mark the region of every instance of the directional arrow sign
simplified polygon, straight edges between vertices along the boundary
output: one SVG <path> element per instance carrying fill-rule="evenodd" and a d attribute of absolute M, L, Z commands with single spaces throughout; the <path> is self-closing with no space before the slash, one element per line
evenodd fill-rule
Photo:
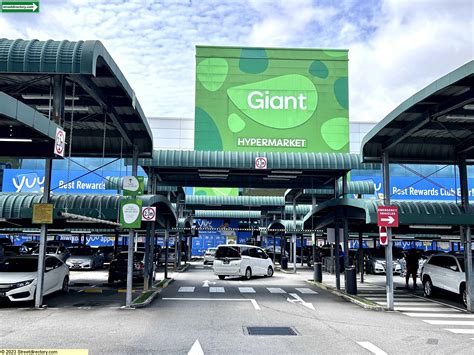
<path fill-rule="evenodd" d="M 39 13 L 39 1 L 0 1 L 0 12 L 9 13 L 17 12 L 30 13 Z"/>
<path fill-rule="evenodd" d="M 379 206 L 378 209 L 377 213 L 378 217 L 378 223 L 377 223 L 380 228 L 382 226 L 387 227 L 398 227 L 399 223 L 398 218 L 398 210 L 397 206 Z"/>
<path fill-rule="evenodd" d="M 289 295 L 293 297 L 294 297 L 294 299 L 288 298 L 287 299 L 288 302 L 295 304 L 300 304 L 307 308 L 312 309 L 310 310 L 315 310 L 315 309 L 312 303 L 305 302 L 298 294 L 294 293 L 290 293 Z"/>
<path fill-rule="evenodd" d="M 210 283 L 212 285 L 216 284 L 216 282 L 212 282 L 208 280 L 204 280 L 206 281 L 203 281 L 203 283 L 202 287 L 209 287 Z"/>

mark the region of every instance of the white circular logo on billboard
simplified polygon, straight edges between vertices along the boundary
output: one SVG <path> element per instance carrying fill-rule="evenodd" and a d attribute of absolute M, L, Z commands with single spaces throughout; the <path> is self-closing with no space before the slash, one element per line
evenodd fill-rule
<path fill-rule="evenodd" d="M 124 190 L 133 191 L 138 191 L 139 187 L 139 182 L 137 178 L 133 176 L 125 176 L 123 180 L 123 188 Z"/>
<path fill-rule="evenodd" d="M 267 158 L 265 157 L 256 157 L 255 162 L 255 169 L 267 169 Z"/>
<path fill-rule="evenodd" d="M 125 204 L 123 207 L 122 211 L 124 220 L 126 224 L 131 224 L 136 221 L 140 214 L 141 213 L 140 208 L 138 205 L 131 203 L 129 204 Z"/>

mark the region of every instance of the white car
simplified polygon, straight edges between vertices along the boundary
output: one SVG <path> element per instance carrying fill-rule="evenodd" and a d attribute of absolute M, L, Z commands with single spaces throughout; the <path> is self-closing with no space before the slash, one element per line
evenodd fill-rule
<path fill-rule="evenodd" d="M 11 301 L 30 301 L 34 300 L 36 291 L 37 281 L 38 257 L 32 256 L 19 256 L 6 259 L 0 264 L 0 300 L 7 298 Z M 46 256 L 45 261 L 44 288 L 43 294 L 46 295 L 58 291 L 69 292 L 69 269 L 59 258 L 52 256 Z"/>
<path fill-rule="evenodd" d="M 272 261 L 262 248 L 246 245 L 231 244 L 229 245 L 221 245 L 217 247 L 213 267 L 214 272 L 220 279 L 224 279 L 227 276 L 243 276 L 247 280 L 254 276 L 273 276 L 274 270 L 274 266 Z"/>
<path fill-rule="evenodd" d="M 460 254 L 436 254 L 431 256 L 423 265 L 421 277 L 424 289 L 424 293 L 426 297 L 431 297 L 436 289 L 440 289 L 458 294 L 462 299 L 465 306 L 467 304 L 466 278 L 465 273 L 464 256 Z"/>
<path fill-rule="evenodd" d="M 209 264 L 213 264 L 217 248 L 208 248 L 205 253 L 204 255 L 203 264 L 205 265 Z"/>

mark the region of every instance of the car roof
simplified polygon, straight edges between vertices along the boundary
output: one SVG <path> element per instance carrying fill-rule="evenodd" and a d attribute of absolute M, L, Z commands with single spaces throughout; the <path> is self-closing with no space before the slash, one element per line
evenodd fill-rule
<path fill-rule="evenodd" d="M 217 247 L 217 248 L 222 247 L 241 247 L 254 248 L 258 248 L 262 249 L 260 247 L 251 245 L 239 244 L 222 244 Z"/>

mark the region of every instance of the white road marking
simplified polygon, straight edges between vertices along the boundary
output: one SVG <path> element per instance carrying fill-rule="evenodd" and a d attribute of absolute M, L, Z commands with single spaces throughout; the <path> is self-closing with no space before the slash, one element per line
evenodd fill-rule
<path fill-rule="evenodd" d="M 203 283 L 202 287 L 209 287 L 210 283 L 212 285 L 216 284 L 216 282 L 212 282 L 208 280 L 204 280 L 206 281 L 203 281 Z"/>
<path fill-rule="evenodd" d="M 458 320 L 423 320 L 423 322 L 434 325 L 450 325 L 469 326 L 474 326 L 474 321 Z"/>
<path fill-rule="evenodd" d="M 258 304 L 255 299 L 237 299 L 217 298 L 164 298 L 161 300 L 172 301 L 220 301 L 241 302 L 251 302 L 254 307 L 256 310 L 260 310 L 260 308 Z"/>
<path fill-rule="evenodd" d="M 183 293 L 193 293 L 195 291 L 195 287 L 180 287 L 178 291 L 178 292 Z"/>
<path fill-rule="evenodd" d="M 256 310 L 260 310 L 261 309 L 255 299 L 252 299 L 250 300 L 252 304 Z"/>
<path fill-rule="evenodd" d="M 292 293 L 288 294 L 294 298 L 294 299 L 287 298 L 287 301 L 291 303 L 298 303 L 302 305 L 307 308 L 312 309 L 310 310 L 315 310 L 314 305 L 313 307 L 312 303 L 305 302 L 298 294 L 294 293 Z"/>
<path fill-rule="evenodd" d="M 317 294 L 319 293 L 309 288 L 296 288 L 294 289 L 303 294 Z"/>
<path fill-rule="evenodd" d="M 433 304 L 429 302 L 410 301 L 408 302 L 398 302 L 396 299 L 394 302 L 395 307 L 396 306 L 416 306 L 414 307 L 420 306 L 425 307 L 429 307 L 433 306 Z M 376 303 L 380 305 L 384 305 L 387 303 L 378 301 L 374 303 Z"/>
<path fill-rule="evenodd" d="M 445 330 L 447 330 L 453 333 L 458 334 L 474 334 L 474 328 L 472 329 L 446 329 L 445 327 Z"/>
<path fill-rule="evenodd" d="M 196 340 L 191 348 L 188 353 L 188 355 L 204 355 L 203 349 L 202 348 L 200 344 L 198 339 L 196 339 Z"/>
<path fill-rule="evenodd" d="M 287 292 L 280 288 L 267 287 L 267 289 L 270 293 L 275 294 L 280 294 L 287 293 Z"/>
<path fill-rule="evenodd" d="M 257 292 L 253 289 L 255 288 L 249 287 L 238 287 L 239 291 L 242 293 L 255 293 Z"/>
<path fill-rule="evenodd" d="M 225 293 L 225 291 L 224 287 L 209 287 L 209 292 L 212 293 Z"/>
<path fill-rule="evenodd" d="M 387 353 L 373 344 L 369 342 L 357 342 L 357 344 L 366 349 L 372 353 L 378 355 L 387 355 Z"/>
<path fill-rule="evenodd" d="M 409 312 L 413 311 L 430 312 L 461 312 L 458 310 L 445 307 L 416 307 L 402 306 L 400 307 L 395 307 L 395 310 L 398 311 Z"/>
<path fill-rule="evenodd" d="M 408 312 L 406 313 L 402 313 L 410 317 L 427 318 L 473 318 L 474 320 L 474 314 L 465 314 L 453 313 L 449 314 L 435 313 L 412 313 Z"/>

